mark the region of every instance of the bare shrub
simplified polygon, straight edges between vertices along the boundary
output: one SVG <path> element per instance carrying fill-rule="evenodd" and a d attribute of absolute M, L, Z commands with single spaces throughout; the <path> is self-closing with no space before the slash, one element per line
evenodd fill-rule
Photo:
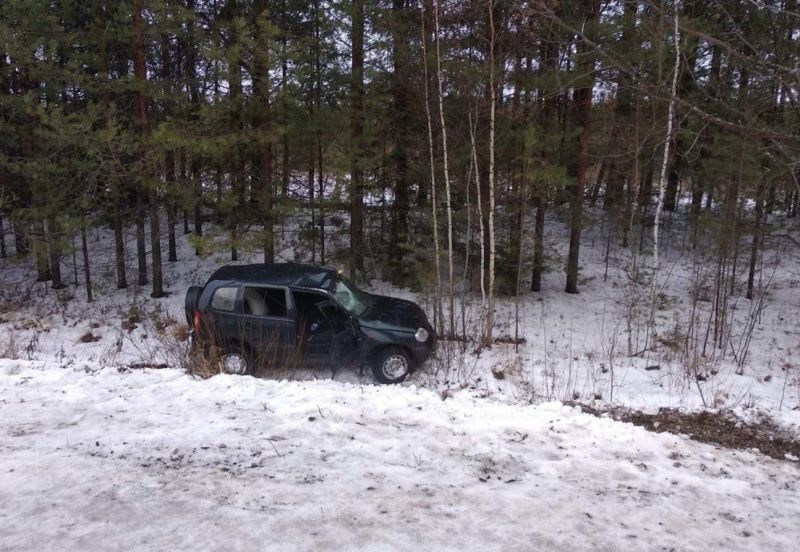
<path fill-rule="evenodd" d="M 10 332 L 7 336 L 5 341 L 0 348 L 0 357 L 15 360 L 21 358 L 22 348 L 19 343 L 14 332 Z"/>
<path fill-rule="evenodd" d="M 155 362 L 162 362 L 170 367 L 179 369 L 189 374 L 206 378 L 221 373 L 221 367 L 219 351 L 219 347 L 209 347 L 208 351 L 199 351 L 189 342 L 189 328 L 184 324 L 178 324 L 168 330 L 159 332 L 153 332 L 154 340 L 156 345 L 152 359 Z"/>
<path fill-rule="evenodd" d="M 81 343 L 91 343 L 96 342 L 101 340 L 101 337 L 97 336 L 90 330 L 85 333 L 79 337 L 78 342 Z"/>
<path fill-rule="evenodd" d="M 34 332 L 31 337 L 27 344 L 25 345 L 24 350 L 27 360 L 34 360 L 39 349 L 39 332 Z"/>

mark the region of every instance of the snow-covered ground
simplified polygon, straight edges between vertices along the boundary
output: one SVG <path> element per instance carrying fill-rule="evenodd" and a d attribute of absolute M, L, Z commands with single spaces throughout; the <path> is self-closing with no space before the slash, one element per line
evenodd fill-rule
<path fill-rule="evenodd" d="M 444 401 L 438 393 L 412 386 L 361 386 L 332 381 L 288 382 L 221 376 L 199 381 L 176 370 L 121 371 L 81 361 L 66 367 L 54 362 L 4 360 L 0 362 L 0 551 L 157 550 L 401 550 L 700 551 L 794 551 L 800 536 L 800 473 L 795 463 L 774 461 L 753 452 L 720 449 L 671 434 L 655 434 L 633 425 L 597 418 L 554 402 L 523 406 L 503 397 L 476 397 L 476 392 L 460 391 Z"/>
<path fill-rule="evenodd" d="M 69 288 L 56 292 L 38 283 L 31 260 L 0 259 L 0 550 L 503 550 L 795 550 L 800 531 L 800 471 L 795 457 L 777 462 L 755 452 L 724 449 L 582 413 L 557 401 L 575 400 L 599 406 L 621 405 L 653 411 L 663 407 L 732 409 L 744 417 L 767 414 L 790 432 L 800 433 L 800 256 L 792 226 L 774 230 L 791 238 L 771 237 L 758 268 L 765 303 L 756 317 L 742 292 L 742 268 L 732 295 L 726 348 L 714 349 L 689 371 L 684 352 L 645 342 L 647 303 L 631 304 L 630 251 L 606 240 L 600 223 L 586 229 L 581 250 L 580 296 L 563 294 L 563 274 L 556 268 L 545 276 L 544 291 L 499 300 L 495 336 L 524 337 L 523 344 L 496 343 L 489 351 L 442 340 L 437 355 L 402 386 L 374 387 L 371 377 L 350 371 L 277 374 L 266 380 L 225 376 L 197 380 L 174 368 L 185 357 L 183 299 L 187 286 L 203 283 L 215 268 L 228 262 L 228 250 L 214 247 L 215 226 L 205 227 L 204 256 L 197 256 L 190 236 L 179 236 L 178 262 L 164 264 L 167 298 L 151 300 L 148 287 L 137 288 L 133 236 L 129 231 L 128 290 L 114 289 L 113 243 L 109 232 L 97 231 L 89 240 L 95 301 L 87 304 L 80 276 L 76 286 L 70 258 L 61 267 Z M 693 291 L 708 292 L 708 273 L 713 270 L 713 243 L 693 249 L 685 226 L 665 220 L 662 270 L 658 284 L 662 296 L 656 318 L 659 335 L 680 346 L 689 325 Z M 562 224 L 556 215 L 547 223 L 547 253 L 551 267 L 562 267 L 567 248 Z M 279 232 L 280 259 L 308 260 L 308 251 L 297 239 L 297 220 Z M 457 320 L 476 325 L 480 311 L 479 296 L 459 294 Z M 430 297 L 371 280 L 370 291 L 411 298 L 431 312 Z M 740 368 L 733 357 L 753 321 L 747 359 Z M 345 235 L 331 228 L 329 251 L 346 251 Z M 708 325 L 709 302 L 699 308 L 700 338 Z M 164 370 L 130 369 L 140 363 L 170 365 Z M 260 261 L 258 251 L 242 251 L 244 263 Z M 635 291 L 647 296 L 646 281 Z"/>
<path fill-rule="evenodd" d="M 652 411 L 662 407 L 733 409 L 743 416 L 763 412 L 800 434 L 800 296 L 800 249 L 796 245 L 800 232 L 779 216 L 774 217 L 772 232 L 758 266 L 757 284 L 764 290 L 763 310 L 753 312 L 754 302 L 745 299 L 742 287 L 746 280 L 747 236 L 743 236 L 734 294 L 730 296 L 724 349 L 708 345 L 706 357 L 700 355 L 709 327 L 716 244 L 706 239 L 693 249 L 691 229 L 679 216 L 669 214 L 663 223 L 662 266 L 658 281 L 661 299 L 655 316 L 659 337 L 668 343 L 646 341 L 650 289 L 645 281 L 631 292 L 631 250 L 620 248 L 618 237 L 607 241 L 604 224 L 598 221 L 585 230 L 581 251 L 580 295 L 564 294 L 562 268 L 567 250 L 566 232 L 557 214 L 548 220 L 545 233 L 549 267 L 541 294 L 527 291 L 529 269 L 524 270 L 519 302 L 511 296 L 499 299 L 495 335 L 524 338 L 520 347 L 503 342 L 476 355 L 473 345 L 439 350 L 439 362 L 429 362 L 414 378 L 413 384 L 441 391 L 466 387 L 523 401 L 603 401 Z M 32 260 L 0 259 L 0 357 L 54 361 L 65 367 L 86 361 L 112 367 L 141 362 L 174 364 L 176 339 L 184 325 L 183 302 L 187 286 L 204 283 L 215 268 L 230 261 L 227 246 L 214 244 L 222 232 L 209 223 L 204 230 L 204 256 L 197 256 L 190 236 L 178 235 L 178 262 L 164 262 L 165 284 L 171 294 L 165 299 L 151 300 L 148 287 L 137 288 L 134 229 L 128 229 L 128 290 L 117 290 L 114 285 L 114 247 L 110 231 L 93 231 L 89 241 L 96 301 L 85 302 L 78 255 L 78 286 L 73 285 L 72 257 L 65 259 L 62 270 L 70 288 L 56 292 L 36 283 Z M 287 218 L 277 233 L 279 259 L 310 260 L 310 252 L 297 236 L 303 217 Z M 480 296 L 459 294 L 456 319 L 461 327 L 463 298 L 468 332 L 479 324 Z M 369 285 L 370 291 L 411 298 L 432 312 L 431 297 L 403 290 L 374 278 Z M 347 251 L 346 234 L 329 226 L 328 251 L 333 255 Z M 694 292 L 706 297 L 698 304 L 691 341 L 695 355 L 684 352 Z M 335 379 L 352 383 L 370 383 L 372 378 L 341 370 Z M 740 369 L 734 358 L 753 327 L 746 358 Z M 295 379 L 330 379 L 328 371 L 294 374 Z M 242 250 L 242 262 L 260 262 L 260 252 Z M 647 246 L 638 260 L 640 268 L 651 261 Z M 587 215 L 603 221 L 604 212 L 590 210 Z"/>

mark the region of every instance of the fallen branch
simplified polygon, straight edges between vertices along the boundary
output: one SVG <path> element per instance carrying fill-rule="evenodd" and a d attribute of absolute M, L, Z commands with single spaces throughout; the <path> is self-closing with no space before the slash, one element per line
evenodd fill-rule
<path fill-rule="evenodd" d="M 133 363 L 121 366 L 124 369 L 132 370 L 137 369 L 164 369 L 169 368 L 169 365 L 165 363 L 143 362 L 139 362 L 137 363 Z"/>

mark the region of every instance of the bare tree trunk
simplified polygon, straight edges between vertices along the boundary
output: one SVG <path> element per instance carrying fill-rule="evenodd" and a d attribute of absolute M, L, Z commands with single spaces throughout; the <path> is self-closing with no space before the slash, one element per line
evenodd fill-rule
<path fill-rule="evenodd" d="M 204 200 L 203 198 L 202 171 L 199 154 L 194 152 L 191 157 L 191 169 L 193 188 L 193 220 L 194 234 L 199 237 L 203 235 L 202 224 L 202 212 Z M 196 254 L 200 255 L 199 246 Z"/>
<path fill-rule="evenodd" d="M 236 131 L 242 131 L 242 85 L 241 54 L 239 44 L 239 33 L 235 19 L 240 12 L 239 0 L 227 0 L 226 9 L 230 22 L 229 41 L 234 47 L 229 49 L 230 56 L 228 62 L 229 97 L 232 105 L 231 118 L 231 124 Z M 238 247 L 240 219 L 245 207 L 245 184 L 243 172 L 243 158 L 237 147 L 229 153 L 229 161 L 231 168 L 231 192 L 235 197 L 235 207 L 228 214 L 227 225 L 229 229 L 231 240 L 230 255 L 232 261 L 239 261 Z M 288 169 L 284 167 L 284 173 Z"/>
<path fill-rule="evenodd" d="M 81 243 L 83 260 L 87 302 L 92 302 L 93 300 L 90 271 L 89 255 L 85 225 L 81 225 L 80 229 L 81 237 Z"/>
<path fill-rule="evenodd" d="M 7 259 L 7 254 L 5 236 L 5 231 L 2 217 L 0 214 L 0 258 Z"/>
<path fill-rule="evenodd" d="M 488 9 L 490 32 L 490 43 L 489 76 L 490 98 L 489 153 L 489 181 L 488 185 L 489 197 L 488 215 L 489 229 L 489 270 L 488 293 L 488 304 L 484 337 L 484 346 L 491 346 L 493 338 L 494 312 L 495 261 L 496 251 L 494 222 L 495 200 L 495 127 L 496 105 L 495 70 L 495 46 L 494 9 L 493 0 L 489 0 Z"/>
<path fill-rule="evenodd" d="M 144 195 L 143 190 L 137 190 L 136 221 L 136 232 L 137 252 L 138 270 L 137 279 L 138 285 L 143 286 L 148 284 L 145 236 L 145 227 L 144 222 L 146 214 Z"/>
<path fill-rule="evenodd" d="M 761 238 L 764 213 L 764 186 L 763 182 L 759 182 L 756 194 L 756 202 L 754 216 L 754 228 L 750 254 L 748 280 L 747 285 L 746 298 L 751 300 L 753 299 L 754 283 L 757 261 Z"/>
<path fill-rule="evenodd" d="M 282 180 L 281 185 L 282 191 L 281 196 L 284 204 L 288 204 L 289 196 L 290 172 L 290 158 L 289 133 L 285 131 L 282 134 L 282 160 L 281 164 L 282 168 Z M 288 64 L 286 55 L 286 39 L 284 36 L 282 40 L 283 48 L 283 57 L 281 66 L 283 87 L 286 87 L 288 80 Z M 288 125 L 288 103 L 285 90 L 283 96 L 283 111 L 284 123 Z"/>
<path fill-rule="evenodd" d="M 659 267 L 659 232 L 660 220 L 664 205 L 667 180 L 667 172 L 670 156 L 670 148 L 673 138 L 673 131 L 674 113 L 677 94 L 677 86 L 680 69 L 680 40 L 679 17 L 676 5 L 674 11 L 674 40 L 675 58 L 667 119 L 667 126 L 664 141 L 664 149 L 659 180 L 659 192 L 654 221 L 653 236 L 653 263 L 652 278 L 651 311 L 649 323 L 651 333 L 655 333 L 655 321 L 657 281 L 657 275 Z"/>
<path fill-rule="evenodd" d="M 124 236 L 122 220 L 118 209 L 113 222 L 115 245 L 115 259 L 117 282 L 117 289 L 123 289 L 127 288 L 126 266 Z"/>
<path fill-rule="evenodd" d="M 351 144 L 352 152 L 351 156 L 350 211 L 350 269 L 351 277 L 355 278 L 359 270 L 363 268 L 362 256 L 363 228 L 363 171 L 362 167 L 364 154 L 363 139 L 364 111 L 364 92 L 363 75 L 364 53 L 364 7 L 363 0 L 353 0 L 351 48 L 352 57 L 351 66 Z"/>
<path fill-rule="evenodd" d="M 661 169 L 659 180 L 659 192 L 654 223 L 653 233 L 654 247 L 653 284 L 655 287 L 655 276 L 659 266 L 659 232 L 660 220 L 664 204 L 667 180 L 667 168 L 669 164 L 670 147 L 673 139 L 673 130 L 674 110 L 676 98 L 678 77 L 680 66 L 680 34 L 678 13 L 676 8 L 674 15 L 675 32 L 674 41 L 676 51 L 673 78 L 668 110 L 667 123 Z"/>
<path fill-rule="evenodd" d="M 318 216 L 320 247 L 320 263 L 325 265 L 325 217 L 324 206 L 325 198 L 323 164 L 322 127 L 318 123 L 316 132 L 317 150 L 317 169 L 319 217 Z M 314 36 L 315 40 L 314 53 L 315 88 L 315 99 L 317 110 L 321 112 L 322 108 L 322 84 L 321 43 L 321 6 L 319 0 L 316 0 L 314 4 L 315 21 L 314 26 Z"/>
<path fill-rule="evenodd" d="M 629 238 L 628 237 L 633 228 L 635 216 L 639 208 L 640 177 L 640 161 L 641 147 L 639 134 L 640 132 L 640 110 L 639 97 L 637 88 L 635 97 L 633 139 L 634 155 L 628 204 L 626 208 L 626 218 L 624 225 L 623 247 L 628 247 Z"/>
<path fill-rule="evenodd" d="M 180 165 L 181 187 L 187 187 L 188 170 L 187 163 L 186 152 L 182 149 L 180 152 Z M 188 235 L 190 233 L 189 218 L 188 210 L 184 206 L 183 210 L 183 231 L 184 235 Z"/>
<path fill-rule="evenodd" d="M 321 136 L 318 136 L 317 145 L 318 150 L 317 155 L 318 168 L 317 172 L 318 186 L 319 215 L 318 219 L 320 236 L 320 263 L 324 265 L 326 261 L 325 258 L 325 214 L 324 207 L 325 191 L 324 187 L 325 181 L 323 171 L 323 152 Z"/>
<path fill-rule="evenodd" d="M 589 145 L 592 104 L 592 94 L 595 77 L 595 59 L 590 47 L 585 40 L 579 40 L 578 47 L 578 68 L 584 82 L 574 91 L 574 98 L 582 131 L 577 157 L 577 169 L 576 182 L 574 186 L 570 219 L 570 233 L 566 283 L 565 292 L 574 294 L 578 292 L 579 253 L 582 225 L 583 201 L 589 161 Z M 585 25 L 594 36 L 594 27 L 598 18 L 600 7 L 600 0 L 585 0 Z"/>
<path fill-rule="evenodd" d="M 269 59 L 270 27 L 267 0 L 255 0 L 254 9 L 256 20 L 256 29 L 253 80 L 254 94 L 259 105 L 258 118 L 258 129 L 260 135 L 258 173 L 259 185 L 258 204 L 263 230 L 263 238 L 264 262 L 273 263 L 275 257 L 272 176 L 272 149 L 269 140 L 271 136 L 271 116 Z"/>
<path fill-rule="evenodd" d="M 52 289 L 62 289 L 66 287 L 62 279 L 60 261 L 61 263 L 61 234 L 60 225 L 55 217 L 50 217 L 47 222 L 47 239 L 49 254 L 50 272 L 52 283 Z"/>
<path fill-rule="evenodd" d="M 134 74 L 135 79 L 138 85 L 135 102 L 135 120 L 140 142 L 140 155 L 144 157 L 143 144 L 149 128 L 148 113 L 148 99 L 144 89 L 147 78 L 146 71 L 146 56 L 144 39 L 143 0 L 134 0 L 132 39 Z M 152 297 L 162 297 L 160 234 L 158 212 L 157 191 L 151 186 L 148 196 L 150 206 L 151 244 L 153 259 L 153 286 Z M 137 191 L 137 251 L 139 264 L 138 285 L 147 285 L 146 251 L 144 241 L 144 217 L 145 213 L 144 200 L 144 186 L 140 180 Z"/>
<path fill-rule="evenodd" d="M 668 176 L 664 202 L 664 210 L 674 212 L 678 208 L 679 190 L 685 179 L 687 162 L 686 156 L 687 138 L 683 133 L 676 133 L 674 137 L 673 152 L 673 162 Z M 684 42 L 684 48 L 680 54 L 684 62 L 680 70 L 679 78 L 676 90 L 677 98 L 691 97 L 696 84 L 695 76 L 693 70 L 697 60 L 699 40 L 691 33 L 687 33 Z M 697 7 L 702 3 L 695 0 L 688 0 L 682 4 L 683 13 L 689 18 L 694 17 Z M 681 7 L 680 0 L 674 0 L 673 5 L 677 18 Z"/>
<path fill-rule="evenodd" d="M 174 200 L 168 199 L 166 207 L 167 215 L 168 239 L 168 262 L 177 262 L 177 250 L 175 229 L 177 214 L 177 208 L 174 203 Z M 165 154 L 165 178 L 168 192 L 174 188 L 175 184 L 175 175 L 174 156 L 171 151 Z"/>
<path fill-rule="evenodd" d="M 590 203 L 594 206 L 597 202 L 599 198 L 599 194 L 604 182 L 606 178 L 606 174 L 611 163 L 607 159 L 603 159 L 600 165 L 597 177 L 590 193 Z"/>
<path fill-rule="evenodd" d="M 15 249 L 16 258 L 23 258 L 27 256 L 30 251 L 30 237 L 29 228 L 18 220 L 13 223 L 13 229 Z"/>
<path fill-rule="evenodd" d="M 454 299 L 454 270 L 453 247 L 453 232 L 451 198 L 449 173 L 448 158 L 447 131 L 444 114 L 443 99 L 443 83 L 441 65 L 439 18 L 439 0 L 434 0 L 434 7 L 436 58 L 439 114 L 442 137 L 443 155 L 443 162 L 447 216 L 448 256 L 448 279 L 449 331 L 452 336 L 456 333 Z"/>
<path fill-rule="evenodd" d="M 223 178 L 222 169 L 219 163 L 215 164 L 213 180 L 216 193 L 214 209 L 214 219 L 218 221 L 219 212 L 223 199 Z"/>
<path fill-rule="evenodd" d="M 535 211 L 534 255 L 532 276 L 531 283 L 531 291 L 537 292 L 541 291 L 542 279 L 544 268 L 544 244 L 545 210 L 545 201 L 542 196 L 541 192 L 537 192 L 534 199 Z"/>
<path fill-rule="evenodd" d="M 744 163 L 747 151 L 744 141 L 739 159 L 739 169 L 734 190 L 733 211 L 732 223 L 729 228 L 733 247 L 733 255 L 731 267 L 729 294 L 733 295 L 735 290 L 736 276 L 740 246 L 740 220 L 741 214 L 739 204 L 740 191 L 743 184 L 742 180 L 744 175 Z"/>
<path fill-rule="evenodd" d="M 34 250 L 36 255 L 37 267 L 37 282 L 43 282 L 51 280 L 50 264 L 48 256 L 48 250 L 44 222 L 38 220 L 34 225 Z"/>
<path fill-rule="evenodd" d="M 480 285 L 482 301 L 482 307 L 484 311 L 484 318 L 486 315 L 486 311 L 488 307 L 486 292 L 485 278 L 486 274 L 485 267 L 486 261 L 485 232 L 483 212 L 481 195 L 480 176 L 477 151 L 475 140 L 475 127 L 477 124 L 477 113 L 475 123 L 473 123 L 471 109 L 468 113 L 469 121 L 472 161 L 474 166 L 474 170 L 476 186 L 477 210 L 478 208 L 480 251 Z"/>
<path fill-rule="evenodd" d="M 428 68 L 427 37 L 425 25 L 425 11 L 426 3 L 423 1 L 421 11 L 421 39 L 423 59 L 424 95 L 425 108 L 427 128 L 430 178 L 431 209 L 434 255 L 434 328 L 438 328 L 439 334 L 444 334 L 442 297 L 441 299 L 441 279 L 439 233 L 437 215 L 438 203 L 437 203 L 434 147 L 428 83 Z"/>
<path fill-rule="evenodd" d="M 231 240 L 230 253 L 231 261 L 239 261 L 238 251 L 239 229 L 239 214 L 244 207 L 244 185 L 241 174 L 236 167 L 236 173 L 232 174 L 231 179 L 232 192 L 236 198 L 236 213 L 229 214 L 230 220 L 230 234 Z"/>
<path fill-rule="evenodd" d="M 290 125 L 289 114 L 289 92 L 285 89 L 289 83 L 288 70 L 288 53 L 287 49 L 288 37 L 286 33 L 282 33 L 280 40 L 281 44 L 281 80 L 282 84 L 281 93 L 282 122 L 286 126 Z M 281 198 L 284 204 L 288 204 L 289 196 L 290 174 L 291 174 L 290 163 L 290 150 L 289 131 L 282 132 L 281 189 Z M 288 10 L 289 0 L 282 0 L 280 9 L 284 11 Z M 283 216 L 285 221 L 286 215 Z"/>
<path fill-rule="evenodd" d="M 634 93 L 634 115 L 633 142 L 634 155 L 630 180 L 628 204 L 626 208 L 626 216 L 623 222 L 623 247 L 630 247 L 632 258 L 629 279 L 629 293 L 626 316 L 627 354 L 632 356 L 635 352 L 634 345 L 634 321 L 639 300 L 637 287 L 638 287 L 639 248 L 634 245 L 630 245 L 629 235 L 633 230 L 635 218 L 639 209 L 639 198 L 641 185 L 640 166 L 641 149 L 640 138 L 640 107 L 638 91 L 638 81 L 633 85 L 637 87 Z M 637 321 L 636 330 L 636 344 L 638 345 L 639 325 Z"/>
<path fill-rule="evenodd" d="M 164 197 L 164 201 L 167 218 L 168 250 L 168 262 L 177 262 L 177 249 L 175 229 L 177 210 L 172 194 L 176 185 L 175 170 L 175 156 L 173 148 L 164 152 L 164 174 L 166 187 Z M 172 77 L 172 61 L 170 53 L 170 39 L 168 34 L 164 33 L 161 37 L 160 51 L 161 63 L 161 74 L 162 80 L 166 81 L 169 93 L 174 93 L 174 87 L 171 83 Z M 154 290 L 155 288 L 155 265 L 154 267 Z M 159 257 L 160 255 L 160 241 L 159 243 Z"/>
<path fill-rule="evenodd" d="M 631 180 L 631 162 L 628 158 L 629 152 L 633 149 L 634 158 L 638 156 L 639 140 L 632 142 L 628 138 L 623 129 L 631 125 L 631 115 L 634 119 L 638 114 L 634 105 L 638 100 L 637 89 L 635 83 L 637 69 L 631 72 L 621 71 L 618 83 L 619 88 L 617 92 L 618 102 L 615 111 L 616 122 L 615 128 L 622 143 L 620 150 L 624 157 L 619 177 L 623 184 L 627 178 L 627 185 L 625 189 L 627 197 L 624 201 L 624 205 L 620 223 L 622 235 L 622 247 L 627 249 L 630 229 L 629 222 L 635 209 L 634 205 L 637 199 L 635 195 L 639 185 L 638 181 Z M 639 45 L 636 39 L 636 16 L 639 4 L 638 0 L 624 0 L 622 46 L 627 51 L 634 52 L 638 51 Z M 639 64 L 638 59 L 634 56 L 634 67 L 638 68 Z M 633 121 L 634 126 L 639 122 Z"/>
<path fill-rule="evenodd" d="M 185 77 L 188 82 L 189 102 L 189 120 L 195 123 L 198 121 L 203 100 L 198 81 L 197 68 L 197 49 L 196 45 L 194 19 L 189 17 L 186 24 L 186 36 Z M 202 236 L 202 223 L 203 193 L 201 155 L 198 150 L 190 152 L 190 167 L 193 199 L 192 204 L 194 233 L 196 237 Z M 196 5 L 196 0 L 186 0 L 186 8 L 193 11 Z M 201 255 L 201 246 L 198 240 L 195 254 Z M 185 229 L 188 234 L 188 213 L 185 213 Z"/>
<path fill-rule="evenodd" d="M 77 249 L 75 245 L 75 238 L 73 233 L 72 240 L 72 250 L 73 272 L 74 277 L 73 282 L 76 287 L 78 286 L 78 279 L 77 258 L 77 254 L 76 256 Z"/>
<path fill-rule="evenodd" d="M 151 297 L 156 298 L 160 298 L 164 296 L 163 283 L 162 260 L 162 255 L 160 237 L 160 216 L 159 211 L 158 190 L 154 184 L 149 192 L 150 208 L 150 222 L 151 244 L 152 268 L 153 288 L 151 293 Z"/>
<path fill-rule="evenodd" d="M 394 69 L 391 79 L 392 106 L 391 111 L 394 135 L 394 150 L 391 154 L 394 166 L 394 201 L 391 207 L 389 266 L 394 283 L 407 285 L 411 275 L 406 260 L 409 235 L 408 229 L 410 205 L 410 186 L 411 176 L 409 164 L 415 144 L 412 116 L 412 91 L 410 86 L 414 68 L 411 58 L 409 4 L 409 0 L 392 0 L 390 20 L 392 44 L 391 52 Z"/>
<path fill-rule="evenodd" d="M 547 205 L 547 181 L 539 181 L 537 188 L 534 192 L 535 220 L 533 267 L 531 281 L 531 291 L 537 292 L 541 291 L 542 278 L 544 271 L 544 244 L 545 216 Z M 552 140 L 558 134 L 557 89 L 554 85 L 543 86 L 540 95 L 544 97 L 542 113 L 542 127 L 544 134 Z M 556 23 L 550 22 L 547 37 L 542 47 L 541 66 L 547 78 L 547 82 L 555 82 L 555 74 L 558 68 L 558 36 L 555 29 Z M 540 154 L 543 165 L 553 162 L 554 153 L 552 147 L 543 140 Z"/>
<path fill-rule="evenodd" d="M 142 89 L 146 80 L 146 63 L 144 39 L 144 24 L 142 15 L 143 5 L 143 0 L 133 0 L 132 27 L 132 51 L 134 70 L 134 76 L 137 82 L 139 90 L 137 91 L 135 99 L 135 111 L 136 123 L 140 132 L 145 130 L 147 123 L 147 97 Z"/>
<path fill-rule="evenodd" d="M 310 240 L 311 244 L 311 262 L 316 263 L 316 215 L 314 203 L 315 199 L 315 167 L 314 150 L 313 146 L 309 146 L 308 175 L 308 182 L 309 202 L 311 222 L 311 236 Z M 311 115 L 313 118 L 313 110 Z"/>

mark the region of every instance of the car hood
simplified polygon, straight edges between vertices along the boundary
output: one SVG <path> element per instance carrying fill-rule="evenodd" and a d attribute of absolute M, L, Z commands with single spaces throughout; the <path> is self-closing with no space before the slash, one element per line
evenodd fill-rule
<path fill-rule="evenodd" d="M 420 327 L 430 330 L 430 325 L 422 309 L 415 303 L 407 300 L 377 295 L 370 295 L 370 307 L 359 317 L 359 322 L 362 326 L 377 329 L 387 329 L 411 332 L 415 332 Z"/>

